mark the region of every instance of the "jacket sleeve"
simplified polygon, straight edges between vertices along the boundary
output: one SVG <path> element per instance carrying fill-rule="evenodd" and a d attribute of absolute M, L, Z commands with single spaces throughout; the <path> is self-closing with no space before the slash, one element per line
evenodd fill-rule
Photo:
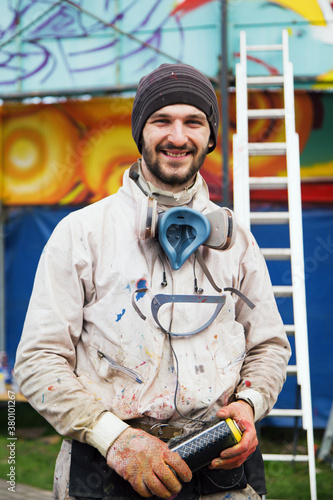
<path fill-rule="evenodd" d="M 79 233 L 70 229 L 69 217 L 58 225 L 43 251 L 38 267 L 21 339 L 17 351 L 15 367 L 15 375 L 22 392 L 32 406 L 62 435 L 94 445 L 105 456 L 108 448 L 116 438 L 128 426 L 109 411 L 83 387 L 75 375 L 76 359 L 76 345 L 82 333 L 83 309 L 87 294 L 87 282 L 91 283 L 90 266 L 85 262 L 86 254 L 82 251 L 83 259 L 80 255 Z"/>
<path fill-rule="evenodd" d="M 267 415 L 274 405 L 286 379 L 286 368 L 290 357 L 291 351 L 282 320 L 278 310 L 265 260 L 252 234 L 243 228 L 240 232 L 246 249 L 242 258 L 238 279 L 237 288 L 255 304 L 253 311 L 240 298 L 236 298 L 236 320 L 243 325 L 246 338 L 246 356 L 240 374 L 241 378 L 235 394 L 236 398 L 248 400 L 254 405 L 256 422 Z"/>

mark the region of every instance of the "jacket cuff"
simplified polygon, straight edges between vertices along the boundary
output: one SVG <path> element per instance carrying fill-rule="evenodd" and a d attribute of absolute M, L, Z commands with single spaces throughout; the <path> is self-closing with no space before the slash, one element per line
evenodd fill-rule
<path fill-rule="evenodd" d="M 253 389 L 247 389 L 240 392 L 235 395 L 236 400 L 244 400 L 250 404 L 253 408 L 254 412 L 254 416 L 255 422 L 261 419 L 265 412 L 264 403 L 262 396 L 259 392 Z"/>
<path fill-rule="evenodd" d="M 108 450 L 113 443 L 119 436 L 123 432 L 130 426 L 124 422 L 111 412 L 105 412 L 102 416 L 98 421 L 96 425 L 87 433 L 86 438 L 86 442 L 90 445 L 95 447 L 105 457 L 106 457 Z"/>

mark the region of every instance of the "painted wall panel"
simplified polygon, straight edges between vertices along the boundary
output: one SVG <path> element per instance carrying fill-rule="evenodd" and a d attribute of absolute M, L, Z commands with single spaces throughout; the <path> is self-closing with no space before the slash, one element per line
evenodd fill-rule
<path fill-rule="evenodd" d="M 253 0 L 229 1 L 228 25 L 229 35 L 229 69 L 234 74 L 236 61 L 238 63 L 240 29 L 246 31 L 248 44 L 270 44 L 281 43 L 281 35 L 282 29 L 287 29 L 289 33 L 290 59 L 293 64 L 295 77 L 302 77 L 313 81 L 308 81 L 307 86 L 315 85 L 316 81 L 327 81 L 328 88 L 333 85 L 333 6 L 328 0 L 277 0 L 273 1 Z M 278 54 L 270 52 L 255 52 L 253 59 L 249 58 L 248 73 L 254 75 L 274 74 L 282 71 L 282 61 Z"/>
<path fill-rule="evenodd" d="M 186 0 L 180 3 L 169 0 L 155 0 L 151 2 L 140 0 L 104 0 L 68 2 L 64 0 L 57 6 L 49 0 L 2 0 L 0 5 L 1 17 L 0 43 L 2 47 L 0 67 L 0 93 L 63 91 L 124 85 L 136 86 L 141 76 L 162 63 L 179 60 L 194 65 L 210 76 L 215 76 L 218 71 L 220 47 L 220 3 L 216 0 Z"/>
<path fill-rule="evenodd" d="M 132 98 L 97 97 L 90 99 L 65 100 L 50 104 L 31 105 L 7 103 L 0 107 L 0 143 L 2 150 L 0 161 L 0 198 L 5 205 L 58 204 L 75 204 L 90 203 L 113 193 L 120 187 L 124 170 L 138 159 L 139 154 L 131 135 L 131 122 Z M 333 124 L 333 94 L 299 91 L 295 94 L 296 127 L 300 140 L 301 162 L 301 175 L 303 182 L 303 200 L 320 203 L 333 201 L 333 157 L 331 135 Z M 213 201 L 221 202 L 222 190 L 222 149 L 219 141 L 216 150 L 207 156 L 202 172 L 208 184 Z M 285 130 L 282 120 L 258 119 L 250 121 L 249 140 L 256 142 L 284 142 Z M 254 176 L 276 175 L 283 176 L 286 168 L 285 157 L 250 157 L 250 173 Z M 281 92 L 254 92 L 249 95 L 250 108 L 283 107 L 283 96 Z M 229 138 L 230 158 L 229 173 L 232 182 L 232 138 L 236 130 L 235 93 L 229 95 Z M 272 191 L 254 193 L 255 199 L 284 201 L 286 193 Z"/>
<path fill-rule="evenodd" d="M 2 0 L 0 6 L 1 18 L 0 41 L 1 48 L 0 69 L 0 93 L 75 91 L 88 88 L 93 89 L 124 85 L 136 86 L 140 77 L 162 63 L 178 60 L 194 65 L 213 78 L 217 78 L 220 68 L 221 46 L 221 2 L 217 0 L 155 0 L 151 2 L 140 0 L 95 0 L 93 4 L 90 0 L 72 1 L 63 0 L 58 6 L 50 0 Z M 282 29 L 287 27 L 290 37 L 290 57 L 293 63 L 295 76 L 305 78 L 307 87 L 326 82 L 325 88 L 333 86 L 333 9 L 329 0 L 229 0 L 228 5 L 228 66 L 230 73 L 234 75 L 239 49 L 239 33 L 242 28 L 246 31 L 249 43 L 280 43 Z M 281 58 L 277 53 L 258 53 L 249 60 L 249 74 L 267 74 L 281 71 Z"/>

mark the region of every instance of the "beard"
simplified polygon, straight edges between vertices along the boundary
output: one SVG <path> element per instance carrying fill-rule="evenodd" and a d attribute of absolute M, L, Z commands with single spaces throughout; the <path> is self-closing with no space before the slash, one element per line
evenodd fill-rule
<path fill-rule="evenodd" d="M 194 147 L 190 148 L 186 146 L 176 147 L 171 143 L 169 143 L 163 146 L 159 145 L 155 148 L 155 152 L 157 153 L 162 150 L 176 150 L 181 153 L 187 151 L 193 154 L 193 159 L 187 171 L 180 173 L 176 167 L 173 172 L 169 173 L 163 170 L 162 160 L 155 156 L 153 150 L 147 148 L 142 137 L 142 156 L 149 171 L 156 179 L 162 183 L 171 187 L 179 185 L 184 185 L 194 177 L 200 169 L 203 164 L 208 153 L 209 146 L 207 144 L 206 148 L 201 151 L 196 157 L 198 149 Z"/>

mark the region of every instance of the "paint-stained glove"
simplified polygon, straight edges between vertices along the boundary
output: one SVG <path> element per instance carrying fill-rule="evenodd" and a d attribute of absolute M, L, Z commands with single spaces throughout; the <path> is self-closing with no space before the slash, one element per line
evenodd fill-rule
<path fill-rule="evenodd" d="M 180 481 L 189 482 L 192 477 L 191 471 L 187 465 L 176 452 L 172 452 L 165 443 L 153 436 L 139 429 L 127 428 L 115 441 L 110 448 L 107 454 L 107 462 L 110 467 L 131 484 L 134 490 L 144 497 L 149 497 L 153 495 L 163 498 L 167 498 L 179 492 L 182 486 Z"/>

